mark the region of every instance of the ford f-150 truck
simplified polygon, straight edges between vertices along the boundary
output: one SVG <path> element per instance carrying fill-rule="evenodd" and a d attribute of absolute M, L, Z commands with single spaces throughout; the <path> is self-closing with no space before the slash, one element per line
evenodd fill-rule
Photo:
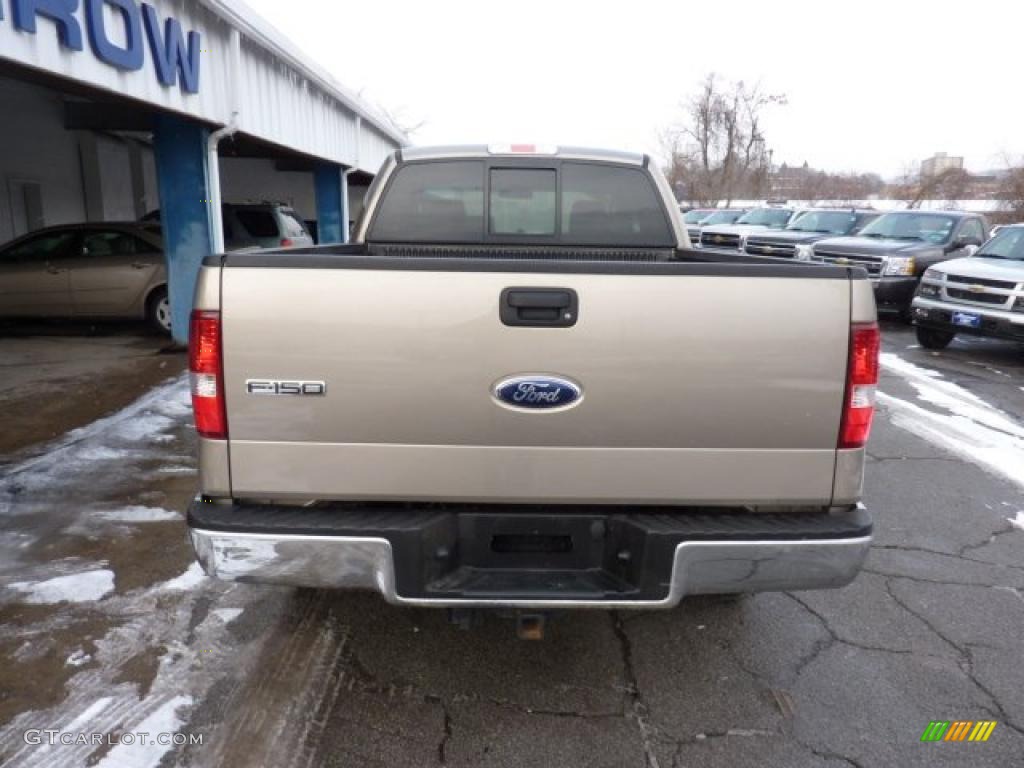
<path fill-rule="evenodd" d="M 860 502 L 865 445 L 872 417 L 879 337 L 870 284 L 862 269 L 691 250 L 669 186 L 645 156 L 613 152 L 515 146 L 401 149 L 383 165 L 370 190 L 351 244 L 210 256 L 200 271 L 191 321 L 190 366 L 199 451 L 200 493 L 187 511 L 191 540 L 205 571 L 222 579 L 377 591 L 391 603 L 456 608 L 665 608 L 692 594 L 838 587 L 854 579 L 868 551 L 872 522 Z"/>

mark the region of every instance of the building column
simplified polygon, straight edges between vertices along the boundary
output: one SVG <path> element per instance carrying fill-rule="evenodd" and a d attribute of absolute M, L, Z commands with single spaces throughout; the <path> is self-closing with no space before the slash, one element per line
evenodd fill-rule
<path fill-rule="evenodd" d="M 154 134 L 154 151 L 157 173 L 163 238 L 168 274 L 168 286 L 172 320 L 172 334 L 175 341 L 184 344 L 188 341 L 189 319 L 197 275 L 203 259 L 213 251 L 213 237 L 208 204 L 207 151 L 208 128 L 176 115 L 160 114 L 156 119 Z"/>
<path fill-rule="evenodd" d="M 314 177 L 317 214 L 318 244 L 342 243 L 347 241 L 348 227 L 343 186 L 345 182 L 342 166 L 329 163 L 319 163 L 314 169 Z"/>

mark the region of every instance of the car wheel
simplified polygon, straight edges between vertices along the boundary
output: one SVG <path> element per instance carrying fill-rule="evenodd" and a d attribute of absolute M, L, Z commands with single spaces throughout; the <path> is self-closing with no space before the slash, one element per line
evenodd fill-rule
<path fill-rule="evenodd" d="M 154 330 L 166 335 L 171 335 L 171 317 L 168 293 L 166 287 L 161 287 L 154 290 L 147 301 L 147 321 Z"/>
<path fill-rule="evenodd" d="M 943 331 L 920 327 L 916 327 L 916 337 L 921 346 L 927 349 L 936 350 L 944 349 L 951 343 L 955 336 L 954 332 Z"/>

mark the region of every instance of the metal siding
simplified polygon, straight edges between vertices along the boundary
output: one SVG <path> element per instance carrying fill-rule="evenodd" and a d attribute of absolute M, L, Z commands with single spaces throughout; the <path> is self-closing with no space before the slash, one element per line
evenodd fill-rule
<path fill-rule="evenodd" d="M 374 127 L 375 118 L 367 107 L 363 116 L 361 136 L 357 139 L 355 98 L 292 49 L 290 45 L 259 19 L 249 20 L 252 11 L 228 0 L 206 0 L 204 4 L 179 0 L 149 0 L 161 21 L 171 16 L 180 22 L 184 34 L 193 29 L 201 34 L 201 54 L 199 94 L 188 94 L 179 86 L 165 87 L 158 81 L 148 40 L 144 39 L 144 62 L 142 71 L 123 71 L 101 61 L 90 49 L 83 6 L 74 14 L 83 35 L 84 51 L 74 51 L 60 46 L 54 22 L 38 15 L 35 35 L 17 30 L 9 13 L 0 18 L 0 57 L 110 92 L 216 124 L 226 125 L 237 102 L 240 112 L 238 123 L 241 132 L 315 157 L 375 173 L 386 156 L 399 145 L 397 131 L 384 125 Z M 241 61 L 238 87 L 233 87 L 229 39 L 232 25 L 224 18 L 247 19 L 246 25 L 236 22 L 242 32 Z M 105 13 L 111 40 L 123 41 L 124 33 L 117 15 Z"/>

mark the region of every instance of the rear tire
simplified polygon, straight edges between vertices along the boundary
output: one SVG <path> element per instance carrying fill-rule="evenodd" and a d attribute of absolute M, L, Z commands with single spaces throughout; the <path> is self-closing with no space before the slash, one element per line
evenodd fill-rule
<path fill-rule="evenodd" d="M 168 292 L 166 287 L 159 287 L 150 294 L 146 306 L 146 316 L 147 322 L 152 329 L 164 335 L 171 335 L 171 319 Z"/>
<path fill-rule="evenodd" d="M 951 343 L 955 336 L 955 332 L 944 331 L 926 328 L 918 326 L 915 330 L 917 339 L 921 346 L 927 349 L 934 350 L 941 350 L 946 348 Z"/>

